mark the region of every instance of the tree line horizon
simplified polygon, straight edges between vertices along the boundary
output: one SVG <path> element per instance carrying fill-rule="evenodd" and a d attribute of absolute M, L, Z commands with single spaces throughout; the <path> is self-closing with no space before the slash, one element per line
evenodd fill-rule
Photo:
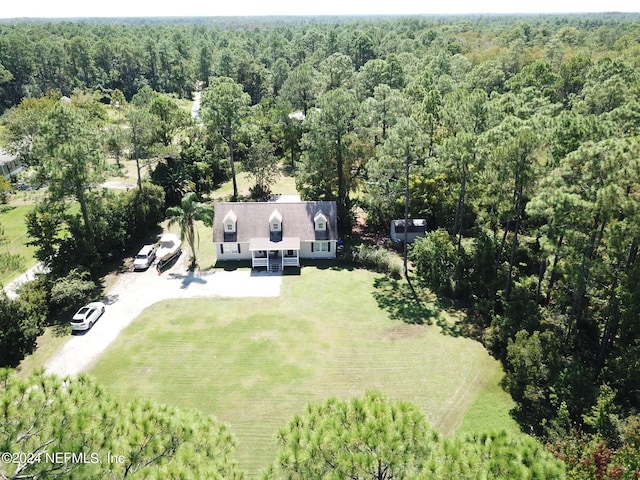
<path fill-rule="evenodd" d="M 308 22 L 171 23 L 63 22 L 0 23 L 0 95 L 5 143 L 52 180 L 60 154 L 46 147 L 54 144 L 64 115 L 53 107 L 59 94 L 75 98 L 74 123 L 106 131 L 104 151 L 145 163 L 156 157 L 149 179 L 164 189 L 164 204 L 153 212 L 178 204 L 187 191 L 203 199 L 225 180 L 233 180 L 233 199 L 239 198 L 235 167 L 244 168 L 255 182 L 249 197 L 266 198 L 283 165 L 290 170 L 303 199 L 337 201 L 340 234 L 351 239 L 356 216 L 363 217 L 370 232 L 384 233 L 392 218 L 403 218 L 407 186 L 409 215 L 427 219 L 431 231 L 408 251 L 418 285 L 461 307 L 465 313 L 463 333 L 481 341 L 506 370 L 504 385 L 517 404 L 513 414 L 525 431 L 546 443 L 550 451 L 566 462 L 568 478 L 634 478 L 640 468 L 638 430 L 640 423 L 640 307 L 638 246 L 640 239 L 640 25 L 636 14 L 416 17 Z M 197 80 L 203 82 L 202 123 L 192 122 L 178 107 L 177 99 L 190 99 Z M 69 225 L 90 225 L 101 200 L 89 195 L 81 214 L 57 213 Z M 55 200 L 31 218 L 32 234 L 46 239 Z M 61 181 L 56 199 L 84 197 L 86 184 Z M 103 239 L 97 226 L 85 240 L 94 246 Z M 130 109 L 115 115 L 114 98 Z M 69 131 L 69 148 L 78 144 Z M 588 462 L 597 456 L 605 466 Z M 64 247 L 82 257 L 72 244 Z"/>

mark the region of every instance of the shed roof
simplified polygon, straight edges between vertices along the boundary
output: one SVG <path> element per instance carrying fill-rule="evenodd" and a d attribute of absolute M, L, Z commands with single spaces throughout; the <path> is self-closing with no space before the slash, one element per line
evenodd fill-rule
<path fill-rule="evenodd" d="M 0 164 L 4 164 L 8 163 L 17 159 L 17 157 L 16 156 L 11 154 L 4 150 L 4 149 L 0 148 Z"/>
<path fill-rule="evenodd" d="M 407 232 L 419 233 L 423 233 L 427 231 L 427 223 L 425 219 L 408 219 L 407 226 L 408 224 Z M 392 226 L 393 230 L 397 231 L 404 232 L 405 228 L 404 227 L 405 223 L 405 219 L 397 219 L 392 221 Z"/>

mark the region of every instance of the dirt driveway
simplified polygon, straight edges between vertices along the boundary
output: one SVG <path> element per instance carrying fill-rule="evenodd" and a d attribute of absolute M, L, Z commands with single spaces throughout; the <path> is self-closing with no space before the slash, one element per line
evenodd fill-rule
<path fill-rule="evenodd" d="M 120 275 L 116 283 L 105 297 L 106 311 L 92 329 L 83 334 L 73 335 L 45 365 L 45 372 L 62 376 L 75 375 L 86 370 L 101 354 L 126 326 L 138 316 L 144 309 L 161 300 L 202 297 L 274 297 L 280 295 L 282 276 L 265 272 L 253 273 L 245 269 L 233 271 L 191 272 L 187 270 L 187 254 L 183 253 L 176 264 L 159 276 L 154 266 L 143 272 L 128 272 Z"/>

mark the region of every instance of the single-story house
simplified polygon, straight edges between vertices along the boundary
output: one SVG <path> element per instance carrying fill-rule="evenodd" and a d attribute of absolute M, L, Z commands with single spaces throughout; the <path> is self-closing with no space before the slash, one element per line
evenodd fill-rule
<path fill-rule="evenodd" d="M 338 241 L 336 201 L 302 201 L 300 202 L 219 202 L 214 205 L 214 217 L 213 238 L 218 260 L 251 260 L 252 268 L 264 267 L 268 270 L 277 271 L 289 266 L 300 267 L 300 259 L 331 259 L 336 257 L 337 239 Z"/>
<path fill-rule="evenodd" d="M 408 219 L 407 226 L 408 224 L 407 233 L 407 243 L 413 243 L 419 236 L 424 236 L 427 231 L 427 223 L 425 219 Z M 400 243 L 405 241 L 405 220 L 403 219 L 391 220 L 390 231 L 390 236 L 392 241 Z"/>
<path fill-rule="evenodd" d="M 0 173 L 7 178 L 12 178 L 24 169 L 24 166 L 16 156 L 10 154 L 4 150 L 0 148 Z"/>

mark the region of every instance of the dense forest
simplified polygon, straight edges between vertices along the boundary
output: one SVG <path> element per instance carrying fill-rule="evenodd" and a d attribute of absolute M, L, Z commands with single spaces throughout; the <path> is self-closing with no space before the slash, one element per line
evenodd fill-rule
<path fill-rule="evenodd" d="M 464 333 L 479 339 L 506 369 L 504 386 L 518 405 L 513 413 L 525 431 L 537 437 L 566 465 L 568 478 L 639 478 L 640 458 L 640 208 L 640 16 L 606 14 L 600 15 L 305 19 L 146 22 L 86 21 L 0 23 L 0 102 L 5 146 L 42 172 L 50 187 L 59 185 L 58 198 L 71 195 L 82 204 L 82 218 L 68 222 L 77 234 L 75 245 L 61 243 L 85 268 L 95 268 L 79 251 L 109 251 L 98 242 L 114 242 L 109 225 L 89 227 L 95 218 L 107 218 L 102 198 L 85 190 L 88 176 L 73 187 L 69 178 L 58 178 L 49 164 L 54 135 L 65 125 L 94 125 L 81 139 L 104 138 L 104 150 L 114 157 L 125 153 L 139 161 L 160 157 L 151 179 L 164 188 L 167 205 L 176 205 L 186 190 L 205 195 L 226 179 L 235 179 L 236 164 L 253 174 L 255 200 L 268 196 L 278 162 L 292 170 L 302 198 L 337 200 L 341 235 L 348 241 L 356 224 L 384 235 L 391 219 L 404 217 L 407 190 L 409 216 L 427 219 L 431 231 L 409 250 L 415 281 L 466 311 Z M 41 260 L 61 258 L 47 241 L 54 226 L 45 222 L 55 208 L 53 198 L 30 218 L 30 234 L 40 241 Z M 177 107 L 176 99 L 191 98 L 195 88 L 202 88 L 201 121 L 193 121 Z M 67 109 L 55 105 L 62 95 L 81 108 Z M 58 265 L 60 275 L 69 275 L 70 265 Z M 112 110 L 122 108 L 115 123 Z M 47 117 L 45 129 L 36 119 Z M 120 230 L 128 223 L 123 213 Z"/>

